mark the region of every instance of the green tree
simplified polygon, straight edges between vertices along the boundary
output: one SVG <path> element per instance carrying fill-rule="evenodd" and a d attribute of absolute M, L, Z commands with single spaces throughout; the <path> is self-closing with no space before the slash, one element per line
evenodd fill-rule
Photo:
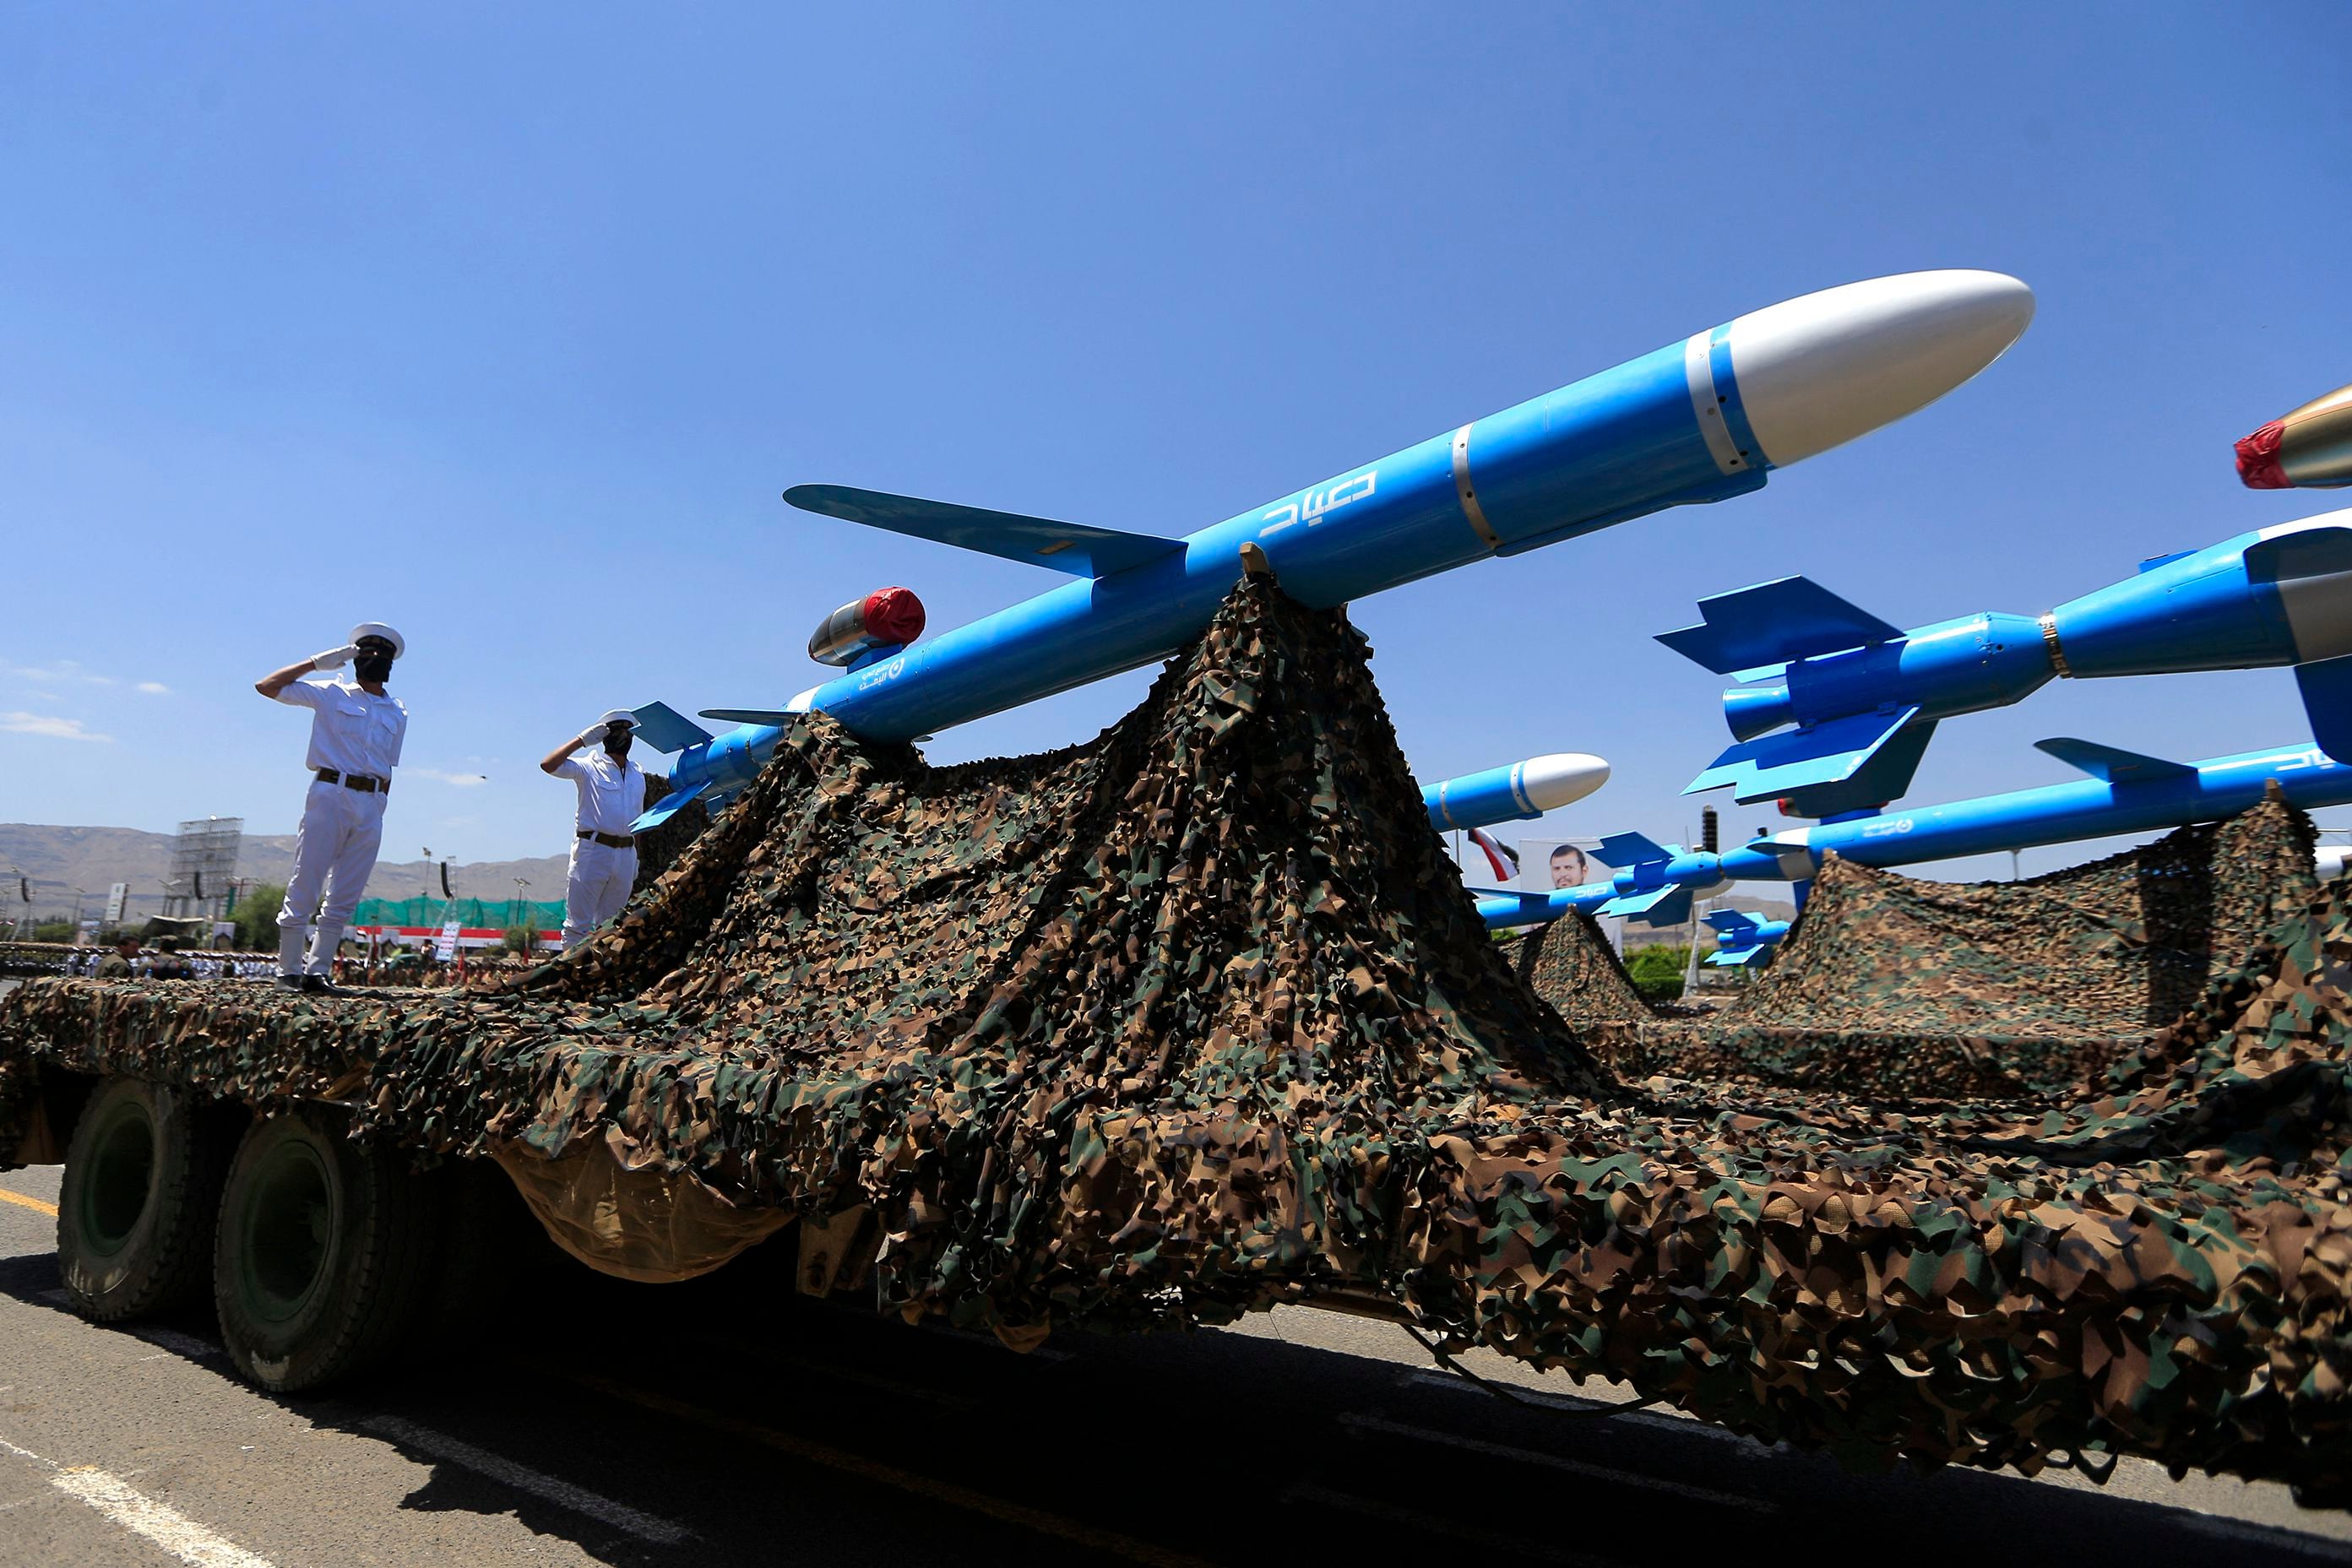
<path fill-rule="evenodd" d="M 1674 1001 L 1683 996 L 1684 973 L 1690 949 L 1686 944 L 1657 943 L 1633 948 L 1627 956 L 1626 969 L 1641 996 L 1651 1001 Z"/>
<path fill-rule="evenodd" d="M 230 917 L 236 928 L 236 945 L 244 951 L 274 951 L 278 944 L 276 919 L 284 900 L 285 888 L 275 884 L 256 884 L 240 896 Z"/>

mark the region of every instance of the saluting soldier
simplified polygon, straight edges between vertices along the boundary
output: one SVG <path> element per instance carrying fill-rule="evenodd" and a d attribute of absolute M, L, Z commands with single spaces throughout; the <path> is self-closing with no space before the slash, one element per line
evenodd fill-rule
<path fill-rule="evenodd" d="M 642 768 L 627 758 L 636 718 L 629 710 L 609 710 L 593 726 L 561 744 L 541 761 L 542 771 L 575 782 L 578 801 L 566 895 L 562 947 L 567 951 L 619 912 L 626 901 L 636 874 L 637 858 L 630 826 L 644 809 L 646 784 Z M 575 759 L 572 753 L 587 747 L 586 757 Z"/>
<path fill-rule="evenodd" d="M 283 668 L 257 682 L 255 688 L 266 697 L 313 711 L 306 767 L 311 774 L 284 903 L 279 915 L 278 985 L 294 989 L 328 992 L 331 961 L 377 857 L 392 772 L 400 760 L 407 714 L 384 685 L 395 660 L 404 654 L 404 641 L 392 626 L 365 622 L 353 628 L 348 643 Z M 310 683 L 303 675 L 337 670 L 348 662 L 353 665 L 353 679 Z M 318 921 L 305 957 L 305 929 L 316 910 Z"/>

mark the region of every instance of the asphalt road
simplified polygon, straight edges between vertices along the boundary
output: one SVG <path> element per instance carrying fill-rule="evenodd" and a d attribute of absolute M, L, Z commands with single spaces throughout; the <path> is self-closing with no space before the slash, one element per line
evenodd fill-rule
<path fill-rule="evenodd" d="M 1655 1564 L 1701 1559 L 2111 1563 L 2352 1562 L 2352 1520 L 2297 1510 L 2283 1489 L 2200 1478 L 2175 1484 L 2152 1466 L 2126 1463 L 2103 1490 L 2073 1475 L 2033 1481 L 1968 1471 L 1864 1477 L 1655 1410 L 1592 1418 L 1594 1395 L 1487 1356 L 1473 1364 L 1517 1385 L 1528 1404 L 1510 1405 L 1440 1369 L 1396 1326 L 1295 1309 L 1255 1319 L 1245 1330 L 1140 1337 L 1059 1336 L 1034 1355 L 794 1297 L 787 1272 L 751 1257 L 701 1282 L 642 1288 L 570 1272 L 507 1317 L 489 1358 L 408 1365 L 331 1398 L 271 1400 L 234 1378 L 203 1316 L 117 1330 L 89 1325 L 64 1310 L 53 1246 L 56 1166 L 0 1174 L 0 1565 L 197 1563 L 218 1568 L 305 1564 L 898 1563 L 1228 1563 L 1428 1560 Z"/>

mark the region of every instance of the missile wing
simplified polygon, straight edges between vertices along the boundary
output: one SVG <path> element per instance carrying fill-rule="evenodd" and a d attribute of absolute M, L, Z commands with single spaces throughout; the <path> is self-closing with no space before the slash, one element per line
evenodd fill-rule
<path fill-rule="evenodd" d="M 1184 541 L 839 486 L 803 484 L 782 493 L 784 501 L 800 509 L 1086 578 L 1106 577 L 1183 550 Z"/>

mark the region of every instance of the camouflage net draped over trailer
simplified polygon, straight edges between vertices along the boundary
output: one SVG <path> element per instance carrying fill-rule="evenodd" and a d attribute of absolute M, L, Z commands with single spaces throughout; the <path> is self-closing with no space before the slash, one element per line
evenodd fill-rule
<path fill-rule="evenodd" d="M 2228 822 L 2183 828 L 2147 846 L 2025 882 L 1958 884 L 1921 881 L 1831 856 L 1801 919 L 1774 961 L 1719 1011 L 1703 1019 L 1657 1020 L 1637 1001 L 1607 994 L 1608 1011 L 1592 1007 L 1593 988 L 1566 997 L 1540 963 L 1529 977 L 1536 989 L 1570 1017 L 1601 1024 L 1589 1037 L 1601 1061 L 1622 1077 L 1655 1074 L 1807 1085 L 1895 1098 L 2062 1094 L 2141 1045 L 2199 1002 L 2214 976 L 2232 972 L 2285 920 L 2300 918 L 2317 892 L 2309 819 L 2276 796 Z"/>
<path fill-rule="evenodd" d="M 865 1258 L 886 1305 L 1027 1338 L 1050 1324 L 1184 1325 L 1337 1290 L 1383 1296 L 1454 1346 L 1481 1343 L 1579 1375 L 1602 1374 L 1759 1437 L 1832 1446 L 1851 1461 L 2040 1465 L 2102 1450 L 2285 1479 L 2333 1498 L 2347 1479 L 2346 1288 L 2352 1236 L 2342 1172 L 2347 1002 L 2323 974 L 2352 944 L 2337 894 L 2315 901 L 2149 1043 L 2063 1097 L 1888 1108 L 1810 1090 L 1613 1079 L 1489 941 L 1430 828 L 1346 619 L 1244 584 L 1137 711 L 1091 745 L 1044 757 L 930 769 L 910 749 L 860 747 L 819 716 L 794 727 L 762 776 L 606 936 L 499 990 L 400 1003 L 43 980 L 0 1003 L 0 1146 L 26 1122 L 43 1066 L 152 1074 L 262 1103 L 305 1093 L 355 1101 L 360 1131 L 445 1153 L 565 1159 L 600 1140 L 637 1166 L 687 1172 L 743 1206 L 783 1208 Z"/>

